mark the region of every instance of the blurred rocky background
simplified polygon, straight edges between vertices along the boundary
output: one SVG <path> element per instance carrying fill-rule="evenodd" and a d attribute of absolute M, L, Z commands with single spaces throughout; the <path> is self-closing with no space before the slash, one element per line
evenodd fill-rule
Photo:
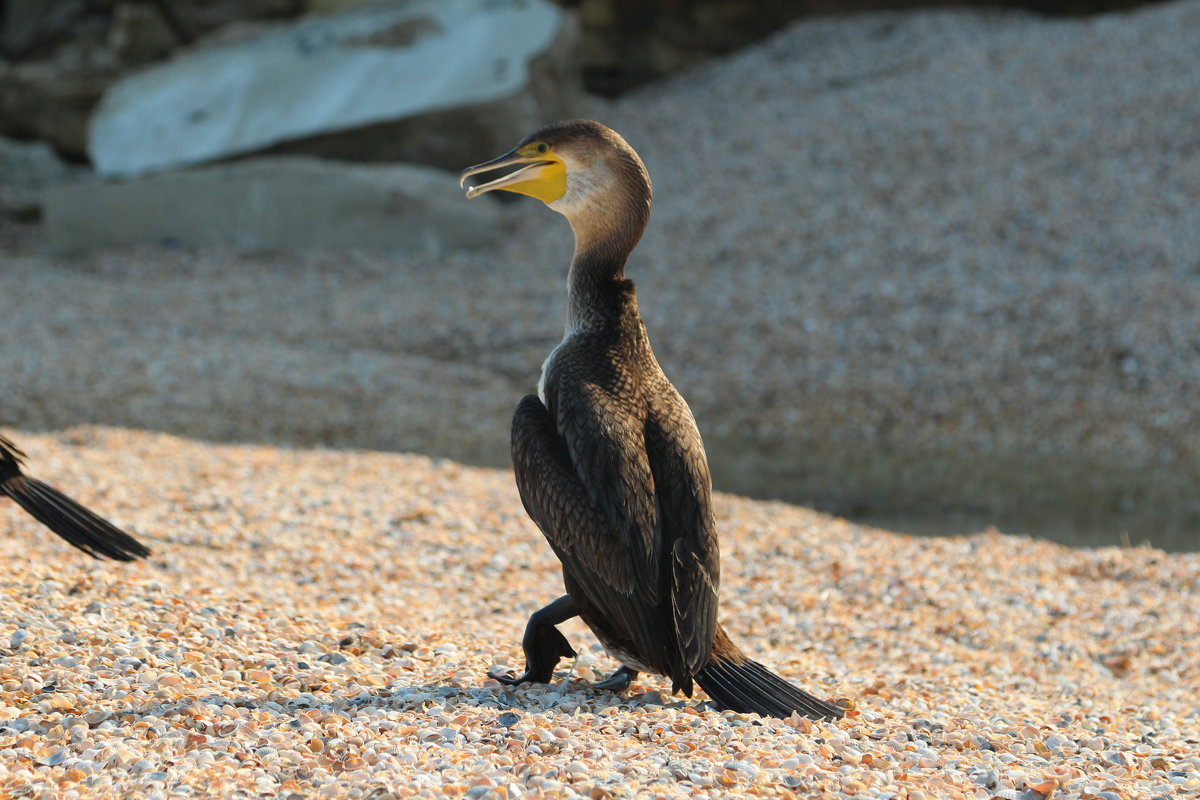
<path fill-rule="evenodd" d="M 693 408 L 708 442 L 718 488 L 802 502 L 917 533 L 993 525 L 1070 541 L 1200 548 L 1200 214 L 1200 3 L 1048 2 L 995 3 L 550 0 L 0 0 L 0 338 L 0 424 L 50 429 L 95 422 L 212 438 L 419 451 L 497 467 L 507 464 L 507 417 L 560 335 L 569 232 L 531 204 L 463 200 L 454 173 L 500 153 L 546 120 L 594 116 L 621 130 L 645 158 L 657 185 L 654 222 L 632 266 L 657 352 Z"/>
<path fill-rule="evenodd" d="M 96 2 L 92 0 L 11 0 L 5 4 L 0 75 L 0 135 L 36 144 L 4 143 L 5 160 L 16 165 L 5 179 L 8 214 L 45 217 L 51 246 L 63 253 L 107 244 L 168 239 L 183 244 L 230 242 L 248 246 L 373 245 L 469 246 L 486 240 L 486 207 L 445 215 L 424 191 L 418 204 L 405 201 L 412 171 L 432 167 L 456 169 L 482 152 L 497 151 L 546 119 L 573 116 L 582 99 L 576 19 L 546 2 L 374 2 L 327 0 Z M 397 162 L 410 165 L 367 171 L 334 162 Z M 183 167 L 238 160 L 210 171 L 176 172 Z M 63 167 L 50 152 L 67 162 L 91 164 L 91 174 Z M 404 206 L 404 225 L 381 222 Z M 447 183 L 441 199 L 457 202 L 457 191 Z M 294 213 L 296 204 L 312 209 L 308 217 Z"/>
<path fill-rule="evenodd" d="M 494 152 L 543 121 L 579 115 L 584 91 L 609 98 L 760 40 L 799 18 L 887 9 L 946 7 L 1020 8 L 1050 15 L 1087 15 L 1144 5 L 1133 0 L 1039 0 L 932 2 L 917 0 L 667 0 L 651 4 L 634 0 L 465 0 L 69 0 L 0 0 L 0 210 L 9 217 L 37 219 L 50 201 L 51 243 L 61 253 L 112 243 L 165 239 L 193 245 L 226 240 L 241 244 L 286 245 L 294 232 L 306 243 L 344 244 L 335 232 L 316 229 L 281 230 L 278 219 L 256 219 L 254 210 L 228 206 L 229 213 L 216 219 L 194 218 L 191 228 L 174 230 L 143 210 L 162 206 L 170 197 L 193 196 L 198 207 L 212 207 L 207 185 L 262 187 L 265 172 L 252 166 L 176 181 L 170 176 L 152 182 L 146 192 L 119 190 L 110 197 L 109 183 L 81 181 L 89 164 L 100 177 L 127 178 L 195 165 L 263 155 L 290 155 L 356 162 L 398 162 L 456 170 L 482 152 Z M 322 218 L 358 214 L 330 197 L 341 191 L 337 174 L 324 170 Z M 280 171 L 298 170 L 296 184 L 322 165 L 278 161 Z M 43 189 L 70 176 L 70 189 L 43 200 Z M 357 195 L 363 173 L 350 170 L 346 194 Z M 456 228 L 433 223 L 431 228 L 454 241 Z M 480 222 L 472 217 L 461 229 L 478 232 Z M 112 214 L 88 214 L 88 207 L 113 208 Z M 398 189 L 380 173 L 375 183 Z M 367 241 L 387 244 L 387 232 Z M 480 239 L 470 231 L 462 245 Z M 122 213 L 130 201 L 138 213 Z"/>

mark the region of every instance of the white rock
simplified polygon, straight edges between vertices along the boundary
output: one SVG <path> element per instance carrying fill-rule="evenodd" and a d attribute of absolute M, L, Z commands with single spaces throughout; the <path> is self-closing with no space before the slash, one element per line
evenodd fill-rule
<path fill-rule="evenodd" d="M 90 121 L 88 153 L 100 174 L 128 177 L 250 152 L 281 142 L 401 119 L 428 112 L 490 102 L 516 95 L 530 82 L 529 61 L 550 48 L 565 19 L 563 12 L 545 0 L 417 0 L 385 4 L 290 24 L 256 38 L 202 48 L 118 82 L 107 91 Z"/>

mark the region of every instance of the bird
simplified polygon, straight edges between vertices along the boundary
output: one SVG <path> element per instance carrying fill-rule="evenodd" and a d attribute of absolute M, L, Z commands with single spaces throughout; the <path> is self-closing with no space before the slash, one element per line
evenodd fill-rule
<path fill-rule="evenodd" d="M 626 261 L 645 231 L 651 212 L 653 186 L 640 156 L 615 130 L 592 120 L 571 120 L 547 125 L 524 138 L 509 153 L 462 171 L 460 183 L 469 199 L 497 190 L 532 196 L 567 218 L 576 242 L 568 273 L 568 303 L 564 336 L 544 362 L 536 393 L 522 397 L 513 415 L 510 452 L 522 504 L 561 562 L 566 594 L 530 615 L 522 640 L 527 669 L 518 677 L 489 673 L 502 684 L 548 683 L 559 661 L 577 654 L 556 625 L 578 615 L 621 668 L 592 687 L 622 692 L 642 671 L 669 677 L 673 691 L 691 697 L 696 684 L 722 709 L 775 717 L 840 718 L 844 709 L 803 691 L 745 655 L 717 620 L 720 561 L 707 456 L 690 408 L 665 375 L 650 346 L 633 282 L 624 276 Z"/>
<path fill-rule="evenodd" d="M 54 488 L 23 473 L 22 465 L 27 457 L 12 441 L 0 435 L 0 493 L 8 495 L 36 519 L 70 544 L 96 558 L 109 558 L 120 561 L 130 561 L 150 555 L 150 550 L 134 538 Z"/>

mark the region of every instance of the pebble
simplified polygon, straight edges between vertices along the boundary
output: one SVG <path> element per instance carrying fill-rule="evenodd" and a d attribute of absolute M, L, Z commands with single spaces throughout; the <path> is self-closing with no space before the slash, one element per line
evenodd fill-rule
<path fill-rule="evenodd" d="M 339 653 L 327 653 L 318 657 L 317 661 L 328 663 L 334 665 L 339 665 L 347 663 L 348 659 L 343 655 Z"/>

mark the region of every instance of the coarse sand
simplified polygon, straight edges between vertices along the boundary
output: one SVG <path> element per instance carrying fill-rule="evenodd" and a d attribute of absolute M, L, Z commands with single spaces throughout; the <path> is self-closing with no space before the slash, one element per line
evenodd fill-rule
<path fill-rule="evenodd" d="M 30 471 L 105 513 L 156 550 L 149 561 L 126 565 L 90 561 L 8 504 L 0 506 L 3 590 L 0 596 L 0 796 L 50 798 L 281 797 L 620 797 L 1093 798 L 1185 798 L 1200 795 L 1200 556 L 1148 549 L 1076 549 L 997 533 L 925 540 L 862 527 L 800 508 L 718 494 L 716 508 L 723 541 L 722 621 L 749 653 L 801 685 L 853 707 L 843 721 L 769 720 L 713 710 L 705 699 L 667 696 L 663 680 L 645 675 L 622 697 L 585 688 L 616 666 L 576 621 L 562 626 L 582 657 L 562 664 L 553 684 L 510 690 L 485 677 L 492 666 L 521 666 L 519 641 L 527 614 L 562 592 L 556 560 L 522 510 L 510 474 L 411 455 L 205 444 L 153 433 L 86 426 L 50 436 L 10 432 L 30 454 Z"/>

